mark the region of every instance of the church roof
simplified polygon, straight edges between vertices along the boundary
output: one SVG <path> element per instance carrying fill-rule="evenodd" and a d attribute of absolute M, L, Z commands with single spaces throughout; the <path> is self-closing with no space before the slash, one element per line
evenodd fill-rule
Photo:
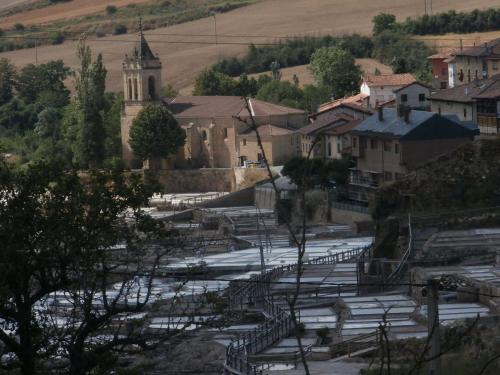
<path fill-rule="evenodd" d="M 132 53 L 132 57 L 141 60 L 159 60 L 153 53 L 143 33 L 142 24 L 143 23 L 139 23 L 139 35 L 138 39 L 135 44 Z"/>
<path fill-rule="evenodd" d="M 224 118 L 237 116 L 242 117 L 249 117 L 249 113 L 245 105 L 244 99 L 238 96 L 179 96 L 175 98 L 165 98 L 164 100 L 174 115 L 179 118 L 196 118 L 203 117 Z M 253 98 L 249 100 L 250 107 L 254 117 L 293 114 L 306 114 L 303 110 L 296 109 L 265 102 Z"/>

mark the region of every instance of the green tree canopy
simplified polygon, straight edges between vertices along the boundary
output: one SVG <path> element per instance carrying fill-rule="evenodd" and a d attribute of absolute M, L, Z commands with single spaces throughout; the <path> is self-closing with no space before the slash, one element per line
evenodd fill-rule
<path fill-rule="evenodd" d="M 302 103 L 303 97 L 303 93 L 301 89 L 297 86 L 287 81 L 272 80 L 261 87 L 257 94 L 257 99 L 277 104 L 300 108 Z"/>
<path fill-rule="evenodd" d="M 161 105 L 150 104 L 142 109 L 134 120 L 131 127 L 129 143 L 136 157 L 143 161 L 155 158 L 165 158 L 176 153 L 179 147 L 183 146 L 185 142 L 185 133 L 171 113 L 165 106 Z"/>
<path fill-rule="evenodd" d="M 227 75 L 224 74 L 213 69 L 207 69 L 200 73 L 197 77 L 195 82 L 195 86 L 193 91 L 193 95 L 225 95 L 229 96 L 234 95 L 237 93 L 238 86 L 236 81 Z"/>
<path fill-rule="evenodd" d="M 359 85 L 361 78 L 361 70 L 355 63 L 354 57 L 347 51 L 337 47 L 325 47 L 317 50 L 312 56 L 309 67 L 318 85 L 326 86 L 330 89 L 333 96 L 338 98 L 353 94 L 359 90 Z"/>
<path fill-rule="evenodd" d="M 0 106 L 8 102 L 12 99 L 16 72 L 15 68 L 8 59 L 2 58 L 0 61 Z"/>
<path fill-rule="evenodd" d="M 386 13 L 379 13 L 379 14 L 374 17 L 373 17 L 372 21 L 373 25 L 373 34 L 376 35 L 384 31 L 389 30 L 394 30 L 398 26 L 396 22 L 396 18 L 395 15 Z"/>

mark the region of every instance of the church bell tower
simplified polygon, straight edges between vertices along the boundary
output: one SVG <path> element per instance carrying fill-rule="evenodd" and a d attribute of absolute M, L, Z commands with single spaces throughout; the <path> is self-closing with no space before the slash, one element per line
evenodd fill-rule
<path fill-rule="evenodd" d="M 125 106 L 121 121 L 122 154 L 125 164 L 131 168 L 134 158 L 132 151 L 129 144 L 129 133 L 132 122 L 142 108 L 146 105 L 153 102 L 160 102 L 161 82 L 161 70 L 162 66 L 159 57 L 154 55 L 144 36 L 142 27 L 142 23 L 140 20 L 138 38 L 130 55 L 126 55 L 122 65 L 124 89 L 124 98 Z"/>

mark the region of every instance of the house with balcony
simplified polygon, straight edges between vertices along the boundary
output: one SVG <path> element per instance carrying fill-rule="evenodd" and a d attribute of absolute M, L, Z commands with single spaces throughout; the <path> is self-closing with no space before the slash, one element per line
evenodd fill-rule
<path fill-rule="evenodd" d="M 364 120 L 351 131 L 352 147 L 352 155 L 356 162 L 356 167 L 351 170 L 350 180 L 348 190 L 349 198 L 354 201 L 366 203 L 373 199 L 378 188 L 396 181 L 412 170 L 440 155 L 446 154 L 463 145 L 472 141 L 476 132 L 463 124 L 454 116 L 443 116 L 433 112 L 413 110 L 399 106 L 399 109 L 385 108 L 380 108 L 376 114 Z"/>
<path fill-rule="evenodd" d="M 473 123 L 477 125 L 481 134 L 486 135 L 496 135 L 500 134 L 500 73 L 483 80 L 474 81 L 467 84 L 436 92 L 430 95 L 429 99 L 431 108 L 431 111 L 443 114 L 452 114 L 457 116 L 461 121 L 465 121 Z"/>

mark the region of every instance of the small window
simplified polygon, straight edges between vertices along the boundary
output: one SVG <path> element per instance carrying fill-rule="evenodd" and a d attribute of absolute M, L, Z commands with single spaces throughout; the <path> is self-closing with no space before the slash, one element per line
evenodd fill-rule
<path fill-rule="evenodd" d="M 207 141 L 207 133 L 204 129 L 202 132 L 202 137 L 203 141 Z"/>
<path fill-rule="evenodd" d="M 395 154 L 399 154 L 399 145 L 400 144 L 396 143 L 394 145 L 394 150 Z"/>
<path fill-rule="evenodd" d="M 371 139 L 370 142 L 370 148 L 374 150 L 377 149 L 377 140 L 373 139 Z"/>
<path fill-rule="evenodd" d="M 465 120 L 467 117 L 467 108 L 464 108 L 463 111 L 463 115 Z"/>
<path fill-rule="evenodd" d="M 391 151 L 391 142 L 389 141 L 384 141 L 383 143 L 384 151 L 389 152 Z"/>
<path fill-rule="evenodd" d="M 341 144 L 339 143 L 337 143 L 337 152 L 340 153 L 341 153 Z"/>
<path fill-rule="evenodd" d="M 438 114 L 440 114 L 441 116 L 442 110 L 440 106 L 438 108 Z"/>
<path fill-rule="evenodd" d="M 402 94 L 401 96 L 401 100 L 404 104 L 405 103 L 408 101 L 408 97 L 407 94 Z"/>
<path fill-rule="evenodd" d="M 353 137 L 352 142 L 353 148 L 356 148 L 357 146 L 357 138 L 355 137 Z"/>
<path fill-rule="evenodd" d="M 442 89 L 446 89 L 447 87 L 447 82 L 444 81 L 440 83 L 440 88 Z"/>
<path fill-rule="evenodd" d="M 420 102 L 424 102 L 426 99 L 426 98 L 425 94 L 419 94 L 419 100 Z"/>
<path fill-rule="evenodd" d="M 228 137 L 228 128 L 224 128 L 224 138 L 227 139 Z"/>
<path fill-rule="evenodd" d="M 385 181 L 391 181 L 393 180 L 393 176 L 392 172 L 384 172 L 384 177 Z"/>
<path fill-rule="evenodd" d="M 328 142 L 328 156 L 331 157 L 332 155 L 332 151 L 331 144 L 332 143 Z"/>
<path fill-rule="evenodd" d="M 243 139 L 242 142 L 243 146 L 246 146 L 247 142 L 246 139 Z"/>
<path fill-rule="evenodd" d="M 493 61 L 492 64 L 492 69 L 494 70 L 498 70 L 498 61 Z"/>

